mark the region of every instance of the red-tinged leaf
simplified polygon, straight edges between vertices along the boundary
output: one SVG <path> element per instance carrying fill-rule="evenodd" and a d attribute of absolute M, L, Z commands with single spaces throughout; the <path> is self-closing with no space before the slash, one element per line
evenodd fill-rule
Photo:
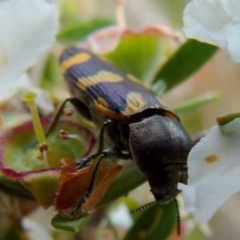
<path fill-rule="evenodd" d="M 76 161 L 75 159 L 67 158 L 63 158 L 65 159 L 61 159 L 60 161 L 62 165 L 62 166 L 60 170 L 60 181 L 62 181 L 62 183 L 67 181 L 67 180 L 73 176 L 74 175 L 70 173 L 72 173 L 76 174 L 77 173 L 76 168 Z"/>
<path fill-rule="evenodd" d="M 92 178 L 92 174 L 95 166 L 95 163 L 87 167 L 79 170 L 73 173 L 71 165 L 64 165 L 61 171 L 61 179 L 62 179 L 58 194 L 56 200 L 56 208 L 60 210 L 66 210 L 71 209 L 74 205 L 86 192 Z M 85 203 L 82 207 L 83 209 L 88 211 L 92 210 L 101 199 L 104 195 L 112 183 L 118 173 L 122 167 L 119 165 L 104 161 L 100 166 L 97 174 L 96 185 L 93 192 Z"/>
<path fill-rule="evenodd" d="M 96 186 L 93 192 L 90 196 L 89 198 L 83 206 L 84 209 L 88 211 L 92 210 L 96 205 L 103 197 L 109 188 L 112 184 L 117 175 L 122 168 L 122 166 L 120 165 L 113 165 L 111 166 L 107 166 L 103 169 L 100 169 L 99 174 L 99 182 L 97 182 Z M 102 173 L 102 177 L 101 175 Z"/>
<path fill-rule="evenodd" d="M 67 173 L 65 168 L 70 169 L 72 169 L 68 166 L 63 166 L 63 170 L 66 174 L 64 179 L 61 182 L 55 204 L 56 209 L 62 210 L 66 210 L 71 208 L 76 203 L 79 198 L 83 196 L 86 192 L 91 180 L 92 174 L 90 167 L 87 167 L 75 172 L 75 173 L 71 172 Z"/>

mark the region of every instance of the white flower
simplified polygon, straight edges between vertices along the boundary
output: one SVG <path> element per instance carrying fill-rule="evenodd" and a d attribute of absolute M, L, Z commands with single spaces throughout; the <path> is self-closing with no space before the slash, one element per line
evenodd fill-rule
<path fill-rule="evenodd" d="M 58 13 L 55 4 L 42 0 L 8 0 L 0 3 L 0 101 L 5 100 L 20 90 L 24 89 L 29 90 L 33 85 L 30 81 L 23 78 L 23 76 L 28 67 L 33 65 L 39 55 L 53 44 L 55 39 L 55 35 L 58 28 Z"/>
<path fill-rule="evenodd" d="M 239 0 L 192 0 L 186 7 L 184 13 L 184 31 L 187 37 L 196 39 L 200 41 L 209 43 L 217 46 L 221 48 L 225 49 L 228 56 L 232 61 L 240 61 L 240 4 Z"/>
<path fill-rule="evenodd" d="M 126 206 L 127 205 L 121 204 L 115 209 L 115 210 L 110 213 L 108 217 L 109 217 L 113 225 L 121 226 L 122 227 L 126 229 L 128 229 L 132 226 L 133 222 L 133 221 L 130 214 L 129 215 L 129 211 Z"/>
<path fill-rule="evenodd" d="M 188 185 L 179 184 L 179 189 L 183 190 L 184 206 L 187 211 L 194 215 L 195 220 L 200 223 L 208 221 L 222 204 L 231 196 L 240 190 L 240 118 L 236 118 L 231 122 L 226 125 L 213 127 L 207 135 L 201 139 L 199 143 L 191 150 L 188 161 L 189 171 L 189 176 Z"/>
<path fill-rule="evenodd" d="M 9 98 L 10 100 L 11 106 L 12 106 L 19 109 L 19 103 L 20 105 L 23 98 L 23 94 L 29 91 L 33 92 L 37 94 L 36 103 L 39 109 L 46 114 L 51 113 L 54 109 L 51 101 L 51 97 L 48 91 L 34 85 L 29 76 L 27 73 L 23 73 L 20 77 L 16 78 L 15 81 L 9 81 L 9 83 L 5 84 L 1 84 L 1 87 L 3 86 L 3 90 L 0 88 L 0 95 L 4 89 L 5 93 L 1 96 L 0 97 L 0 101 L 8 102 L 9 104 Z"/>

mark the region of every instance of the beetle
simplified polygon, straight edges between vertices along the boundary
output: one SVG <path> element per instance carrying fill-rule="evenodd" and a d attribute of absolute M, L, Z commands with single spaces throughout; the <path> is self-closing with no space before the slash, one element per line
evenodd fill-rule
<path fill-rule="evenodd" d="M 70 47 L 63 52 L 60 58 L 60 65 L 61 71 L 68 86 L 72 97 L 66 100 L 62 106 L 62 109 L 66 102 L 70 101 L 74 106 L 84 117 L 93 122 L 100 128 L 99 143 L 99 148 L 97 153 L 82 159 L 77 163 L 77 168 L 80 169 L 93 159 L 98 158 L 98 166 L 103 158 L 130 159 L 134 160 L 140 170 L 146 177 L 148 181 L 153 195 L 157 202 L 161 203 L 165 203 L 171 200 L 180 192 L 177 188 L 178 182 L 187 184 L 188 174 L 187 159 L 189 152 L 192 147 L 192 141 L 188 134 L 181 124 L 179 119 L 175 113 L 169 109 L 165 103 L 151 91 L 140 83 L 135 77 L 121 70 L 108 61 L 101 58 L 87 50 L 75 47 Z M 105 134 L 111 141 L 111 147 L 104 149 Z M 86 199 L 93 190 L 95 179 L 93 178 L 87 192 Z M 73 210 L 73 213 L 77 211 L 79 207 L 85 200 L 81 199 Z"/>

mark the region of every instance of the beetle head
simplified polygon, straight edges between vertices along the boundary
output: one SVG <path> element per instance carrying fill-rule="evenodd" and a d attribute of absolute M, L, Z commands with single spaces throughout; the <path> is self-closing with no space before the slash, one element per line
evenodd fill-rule
<path fill-rule="evenodd" d="M 174 165 L 164 166 L 163 169 L 149 175 L 148 177 L 148 181 L 151 188 L 151 191 L 157 201 L 162 203 L 167 202 L 176 196 L 181 191 L 176 188 L 179 182 L 186 184 L 187 184 L 188 175 L 187 170 L 187 164 L 183 164 L 181 165 Z"/>
<path fill-rule="evenodd" d="M 166 202 L 176 196 L 180 192 L 177 188 L 178 182 L 187 184 L 188 175 L 187 170 L 187 160 L 188 154 L 192 146 L 192 142 L 189 136 L 178 120 L 170 117 L 158 115 L 154 115 L 146 118 L 138 122 L 130 124 L 129 141 L 129 146 L 132 157 L 136 162 L 139 168 L 148 179 L 152 192 L 156 200 L 160 202 Z"/>

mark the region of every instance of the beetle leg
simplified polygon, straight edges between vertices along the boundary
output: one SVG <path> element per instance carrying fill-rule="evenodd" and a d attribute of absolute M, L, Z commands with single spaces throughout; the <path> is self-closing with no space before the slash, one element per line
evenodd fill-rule
<path fill-rule="evenodd" d="M 75 100 L 76 102 L 76 98 L 69 98 L 65 99 L 63 103 L 62 102 L 61 106 L 57 112 L 48 130 L 46 134 L 45 134 L 47 138 L 49 136 L 51 132 L 53 132 L 58 122 L 63 111 L 65 107 L 68 102 L 72 103 L 74 105 Z"/>
<path fill-rule="evenodd" d="M 99 156 L 101 153 L 100 153 L 96 152 L 98 153 L 93 154 L 90 156 L 85 157 L 78 161 L 76 165 L 76 169 L 78 170 L 84 167 L 85 166 L 92 160 Z"/>
<path fill-rule="evenodd" d="M 104 136 L 104 134 L 107 124 L 111 123 L 111 120 L 107 119 L 104 123 L 102 127 L 101 128 L 99 136 L 99 144 L 97 153 L 93 154 L 93 155 L 82 158 L 77 164 L 76 168 L 79 169 L 83 168 L 86 164 L 95 158 L 99 156 L 103 153 Z"/>
<path fill-rule="evenodd" d="M 84 158 L 83 158 L 78 162 L 76 167 L 78 170 L 82 168 L 92 160 L 101 155 L 102 153 L 103 152 L 99 153 L 98 152 L 90 156 L 88 156 Z M 132 157 L 128 154 L 122 153 L 118 148 L 114 147 L 114 149 L 118 151 L 117 155 L 116 155 L 119 159 L 126 160 L 130 159 Z"/>
<path fill-rule="evenodd" d="M 117 159 L 121 157 L 122 155 L 121 151 L 117 147 L 114 147 L 104 150 L 99 154 L 97 163 L 95 167 L 94 168 L 91 181 L 87 190 L 83 197 L 73 206 L 72 211 L 71 210 L 72 215 L 75 215 L 81 207 L 86 201 L 89 197 L 93 191 L 95 187 L 96 183 L 97 175 L 99 167 L 101 162 L 104 158 L 112 159 Z"/>
<path fill-rule="evenodd" d="M 106 119 L 108 120 L 104 121 L 104 123 L 100 131 L 99 140 L 99 142 L 98 153 L 103 152 L 104 137 L 104 133 L 107 125 L 112 122 L 111 121 L 110 119 Z"/>

